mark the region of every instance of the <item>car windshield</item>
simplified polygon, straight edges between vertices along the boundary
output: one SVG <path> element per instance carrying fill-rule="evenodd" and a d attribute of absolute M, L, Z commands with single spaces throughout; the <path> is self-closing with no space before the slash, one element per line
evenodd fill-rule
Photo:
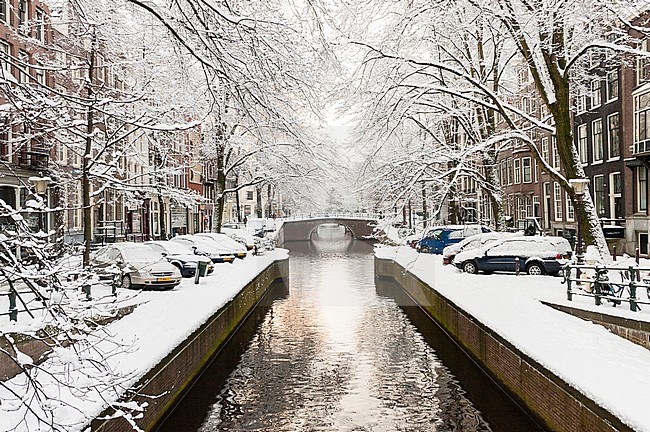
<path fill-rule="evenodd" d="M 158 244 L 168 253 L 174 255 L 193 254 L 193 250 L 185 244 L 174 242 L 169 241 L 167 242 L 163 242 Z"/>
<path fill-rule="evenodd" d="M 161 255 L 149 248 L 145 246 L 141 247 L 135 248 L 127 248 L 121 251 L 124 258 L 127 263 L 153 263 L 161 260 L 162 259 Z"/>

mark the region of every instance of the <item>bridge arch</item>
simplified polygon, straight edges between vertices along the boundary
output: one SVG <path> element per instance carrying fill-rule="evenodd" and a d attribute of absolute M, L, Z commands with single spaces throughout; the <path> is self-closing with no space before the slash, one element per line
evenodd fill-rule
<path fill-rule="evenodd" d="M 331 222 L 332 223 L 330 224 L 335 224 L 339 226 L 343 226 L 345 229 L 351 233 L 353 238 L 357 238 L 357 236 L 351 224 L 350 224 L 343 222 Z M 330 222 L 325 222 L 327 223 L 320 223 L 313 226 L 307 236 L 308 239 L 311 239 L 315 231 L 321 226 L 325 224 L 329 224 Z"/>
<path fill-rule="evenodd" d="M 290 220 L 285 220 L 278 232 L 278 243 L 281 244 L 288 241 L 309 241 L 314 231 L 319 226 L 325 224 L 335 224 L 344 226 L 349 230 L 355 239 L 367 239 L 372 237 L 377 220 L 368 218 L 340 217 L 319 217 L 317 218 L 310 218 Z"/>

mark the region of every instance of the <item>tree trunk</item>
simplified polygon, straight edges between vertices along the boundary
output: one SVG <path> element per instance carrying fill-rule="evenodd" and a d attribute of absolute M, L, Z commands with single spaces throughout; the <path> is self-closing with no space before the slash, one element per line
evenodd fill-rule
<path fill-rule="evenodd" d="M 422 182 L 422 200 L 423 220 L 423 228 L 426 229 L 428 221 L 427 209 L 426 190 L 426 186 L 424 182 Z"/>
<path fill-rule="evenodd" d="M 219 152 L 217 158 L 217 177 L 215 185 L 215 221 L 214 232 L 220 233 L 223 220 L 225 201 L 226 177 L 224 167 L 225 160 L 223 152 Z"/>
<path fill-rule="evenodd" d="M 270 184 L 268 184 L 267 195 L 267 217 L 271 218 L 272 208 L 272 185 Z"/>
<path fill-rule="evenodd" d="M 257 217 L 259 218 L 263 218 L 263 214 L 262 195 L 262 191 L 261 186 L 256 186 L 255 191 L 256 189 L 256 196 L 257 202 L 256 209 Z"/>
<path fill-rule="evenodd" d="M 240 223 L 244 220 L 243 219 L 241 210 L 240 195 L 240 191 L 237 189 L 235 192 L 236 207 L 237 217 L 237 222 Z M 236 189 L 238 186 L 238 174 L 235 179 L 236 184 L 235 185 Z"/>
<path fill-rule="evenodd" d="M 83 266 L 88 268 L 90 261 L 90 252 L 92 237 L 92 215 L 91 196 L 90 169 L 89 165 L 92 158 L 92 148 L 94 125 L 94 105 L 92 100 L 94 96 L 93 85 L 95 56 L 96 40 L 96 36 L 93 30 L 89 61 L 87 92 L 88 99 L 87 118 L 87 125 L 85 149 L 82 162 L 82 198 L 83 220 L 84 243 Z"/>

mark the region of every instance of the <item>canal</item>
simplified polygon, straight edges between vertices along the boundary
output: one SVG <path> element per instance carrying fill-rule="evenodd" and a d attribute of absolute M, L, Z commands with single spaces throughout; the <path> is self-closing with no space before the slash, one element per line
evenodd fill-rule
<path fill-rule="evenodd" d="M 310 242 L 290 244 L 290 288 L 282 284 L 276 285 L 270 293 L 161 426 L 159 431 L 387 431 L 530 432 L 543 430 L 490 380 L 394 285 L 374 280 L 372 244 L 352 240 L 341 226 L 321 226 Z"/>

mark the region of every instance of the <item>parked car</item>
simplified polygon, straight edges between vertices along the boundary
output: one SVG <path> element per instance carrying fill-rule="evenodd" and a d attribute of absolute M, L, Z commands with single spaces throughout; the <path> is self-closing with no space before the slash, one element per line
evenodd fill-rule
<path fill-rule="evenodd" d="M 263 236 L 265 233 L 275 231 L 276 227 L 275 221 L 273 219 L 261 218 L 251 218 L 253 217 L 247 219 L 246 225 L 246 229 L 255 235 L 259 236 Z"/>
<path fill-rule="evenodd" d="M 523 235 L 518 233 L 498 232 L 487 232 L 489 233 L 476 234 L 468 237 L 457 243 L 452 244 L 444 248 L 442 253 L 443 257 L 443 265 L 451 264 L 455 256 L 460 252 L 473 249 L 481 248 L 492 242 L 508 237 L 519 235 Z"/>
<path fill-rule="evenodd" d="M 245 229 L 236 227 L 226 226 L 222 226 L 221 232 L 227 235 L 236 241 L 246 246 L 247 250 L 253 250 L 255 247 L 255 236 Z"/>
<path fill-rule="evenodd" d="M 209 257 L 213 263 L 220 263 L 233 262 L 235 258 L 231 251 L 225 248 L 221 247 L 215 242 L 207 238 L 194 235 L 181 235 L 173 237 L 170 241 L 181 243 L 195 251 L 195 253 Z"/>
<path fill-rule="evenodd" d="M 164 289 L 170 289 L 178 285 L 182 278 L 180 270 L 169 262 L 161 255 L 144 244 L 126 242 L 108 245 L 101 248 L 91 255 L 91 264 L 96 270 L 100 277 L 113 277 L 116 266 L 121 272 L 120 280 L 122 288 L 142 287 Z"/>
<path fill-rule="evenodd" d="M 457 243 L 470 236 L 482 233 L 491 232 L 490 228 L 480 225 L 449 225 L 443 226 L 432 227 L 427 230 L 417 244 L 416 248 L 419 252 L 426 253 L 441 254 L 446 246 Z"/>
<path fill-rule="evenodd" d="M 247 248 L 242 244 L 236 241 L 225 234 L 221 233 L 198 233 L 194 235 L 196 236 L 207 239 L 210 241 L 214 242 L 222 248 L 237 258 L 244 259 L 247 255 Z"/>
<path fill-rule="evenodd" d="M 421 234 L 413 234 L 408 236 L 403 239 L 406 245 L 407 245 L 412 248 L 417 248 L 417 244 L 421 239 L 423 234 L 419 233 Z"/>
<path fill-rule="evenodd" d="M 183 277 L 194 277 L 200 261 L 207 264 L 207 274 L 213 273 L 214 267 L 210 258 L 202 255 L 195 254 L 191 248 L 179 242 L 163 241 L 151 241 L 143 243 L 156 252 L 162 254 L 168 261 L 179 269 Z"/>
<path fill-rule="evenodd" d="M 516 272 L 517 261 L 521 270 L 531 275 L 538 275 L 547 274 L 556 275 L 571 256 L 571 248 L 569 242 L 562 237 L 540 236 L 514 236 L 495 241 L 481 248 L 464 251 L 457 254 L 453 262 L 456 267 L 466 272 L 475 274 L 479 271 L 490 273 L 495 271 Z"/>

